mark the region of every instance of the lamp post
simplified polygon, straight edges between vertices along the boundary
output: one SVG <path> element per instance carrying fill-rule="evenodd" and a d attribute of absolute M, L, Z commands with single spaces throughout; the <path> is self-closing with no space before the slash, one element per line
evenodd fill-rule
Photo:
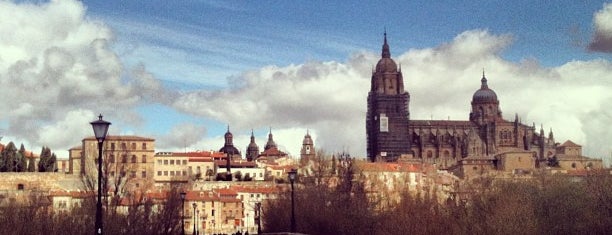
<path fill-rule="evenodd" d="M 200 220 L 199 222 L 199 210 L 197 210 L 196 213 L 196 224 L 198 224 L 196 227 L 196 235 L 199 235 L 199 226 L 200 228 L 199 224 Z"/>
<path fill-rule="evenodd" d="M 102 117 L 103 117 L 100 113 L 99 118 L 100 119 L 90 122 L 93 128 L 95 137 L 98 142 L 98 158 L 97 162 L 98 166 L 98 181 L 97 179 L 98 187 L 97 199 L 96 210 L 95 233 L 96 234 L 100 235 L 103 234 L 102 201 L 101 203 L 102 197 L 102 153 L 103 143 L 107 135 L 108 129 L 111 123 L 103 120 Z"/>
<path fill-rule="evenodd" d="M 186 194 L 185 192 L 181 192 L 180 195 L 181 201 L 182 199 L 181 215 L 182 231 L 181 235 L 183 235 L 185 234 L 185 230 L 184 213 L 185 213 L 184 208 Z"/>
<path fill-rule="evenodd" d="M 261 222 L 260 224 L 261 218 L 261 202 L 256 202 L 255 205 L 255 221 L 257 225 L 257 233 L 258 235 L 261 234 Z"/>
<path fill-rule="evenodd" d="M 294 199 L 294 183 L 296 179 L 297 175 L 297 171 L 296 169 L 292 169 L 289 173 L 288 171 L 288 175 L 291 185 L 291 232 L 294 233 L 296 232 L 295 210 Z"/>
<path fill-rule="evenodd" d="M 193 235 L 196 235 L 196 220 L 195 222 L 196 216 L 196 206 L 197 206 L 195 202 L 192 204 L 193 208 L 193 214 L 194 212 L 193 221 Z"/>

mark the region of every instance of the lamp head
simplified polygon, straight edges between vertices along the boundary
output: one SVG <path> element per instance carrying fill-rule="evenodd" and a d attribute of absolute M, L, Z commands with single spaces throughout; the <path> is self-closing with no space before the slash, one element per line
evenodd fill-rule
<path fill-rule="evenodd" d="M 106 121 L 101 118 L 103 117 L 100 113 L 99 118 L 100 119 L 90 122 L 93 128 L 95 137 L 98 141 L 99 142 L 103 142 L 107 135 L 108 129 L 111 124 L 111 123 Z"/>
<path fill-rule="evenodd" d="M 290 169 L 292 170 L 288 172 L 288 175 L 289 179 L 292 183 L 296 180 L 297 174 L 297 170 L 295 169 Z"/>

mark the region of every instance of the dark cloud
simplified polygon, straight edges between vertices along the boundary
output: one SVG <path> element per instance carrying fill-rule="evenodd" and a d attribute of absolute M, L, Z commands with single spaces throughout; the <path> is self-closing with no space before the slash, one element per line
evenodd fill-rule
<path fill-rule="evenodd" d="M 612 3 L 606 3 L 601 10 L 594 14 L 593 20 L 594 26 L 594 32 L 592 40 L 588 46 L 588 50 L 598 52 L 612 53 Z"/>

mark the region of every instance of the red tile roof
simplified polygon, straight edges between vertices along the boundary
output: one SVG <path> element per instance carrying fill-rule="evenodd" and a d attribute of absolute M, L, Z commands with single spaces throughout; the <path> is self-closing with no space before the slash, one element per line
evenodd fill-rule
<path fill-rule="evenodd" d="M 233 160 L 231 161 L 230 162 L 230 166 L 233 167 L 255 167 L 257 166 L 255 162 L 243 161 L 237 161 Z M 226 166 L 227 161 L 225 160 L 215 160 L 215 164 L 220 167 L 226 167 L 227 165 Z"/>
<path fill-rule="evenodd" d="M 271 148 L 262 152 L 261 152 L 259 156 L 286 156 L 287 154 L 279 150 L 277 149 L 279 148 Z"/>

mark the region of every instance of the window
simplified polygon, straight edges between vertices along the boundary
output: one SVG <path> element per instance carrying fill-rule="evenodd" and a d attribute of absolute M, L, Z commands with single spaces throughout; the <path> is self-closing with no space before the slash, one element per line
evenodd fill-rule
<path fill-rule="evenodd" d="M 127 155 L 125 154 L 123 155 L 122 156 L 122 163 L 127 163 Z"/>
<path fill-rule="evenodd" d="M 111 143 L 111 150 L 115 150 L 115 143 Z"/>
<path fill-rule="evenodd" d="M 131 171 L 130 174 L 130 178 L 135 178 L 136 176 L 136 171 Z"/>
<path fill-rule="evenodd" d="M 184 177 L 185 176 L 187 175 L 186 171 L 182 171 Z"/>
<path fill-rule="evenodd" d="M 111 163 L 115 163 L 115 158 L 113 154 L 112 154 L 110 155 L 109 156 L 109 162 Z"/>
<path fill-rule="evenodd" d="M 168 165 L 168 160 L 164 160 L 163 162 L 165 162 L 162 164 L 167 165 Z"/>
<path fill-rule="evenodd" d="M 215 215 L 215 210 L 213 209 L 212 208 L 211 215 L 212 216 L 214 217 Z M 214 202 L 213 201 L 213 203 L 214 203 Z M 214 204 L 213 205 L 214 207 Z"/>
<path fill-rule="evenodd" d="M 113 171 L 111 171 L 110 174 L 111 177 L 114 177 L 115 176 L 115 172 Z"/>
<path fill-rule="evenodd" d="M 131 145 L 131 149 L 134 150 L 136 150 L 136 143 L 132 143 Z"/>
<path fill-rule="evenodd" d="M 141 178 L 146 178 L 146 171 L 142 171 L 141 174 Z"/>
<path fill-rule="evenodd" d="M 126 150 L 127 148 L 126 143 L 121 143 L 121 148 L 122 150 Z"/>
<path fill-rule="evenodd" d="M 162 171 L 157 171 L 157 175 L 160 176 L 162 175 Z"/>
<path fill-rule="evenodd" d="M 572 168 L 576 168 L 576 163 L 572 163 L 571 166 Z"/>
<path fill-rule="evenodd" d="M 17 186 L 17 190 L 24 190 L 24 184 L 18 184 Z"/>
<path fill-rule="evenodd" d="M 168 176 L 168 171 L 164 171 L 164 176 Z"/>
<path fill-rule="evenodd" d="M 182 163 L 183 161 L 183 165 L 187 165 L 187 160 L 183 160 Z"/>
<path fill-rule="evenodd" d="M 175 172 L 174 171 L 170 171 L 170 175 L 173 176 L 175 175 Z"/>
<path fill-rule="evenodd" d="M 170 160 L 170 165 L 174 165 L 174 160 Z"/>
<path fill-rule="evenodd" d="M 141 161 L 142 163 L 146 163 L 147 162 L 146 155 L 142 155 L 142 160 Z"/>
<path fill-rule="evenodd" d="M 157 162 L 160 166 L 162 164 L 162 160 L 157 160 Z"/>
<path fill-rule="evenodd" d="M 142 143 L 142 149 L 145 150 L 147 149 L 147 144 L 146 143 Z"/>
<path fill-rule="evenodd" d="M 132 155 L 131 159 L 131 163 L 136 163 L 137 162 L 137 158 L 136 155 Z"/>

